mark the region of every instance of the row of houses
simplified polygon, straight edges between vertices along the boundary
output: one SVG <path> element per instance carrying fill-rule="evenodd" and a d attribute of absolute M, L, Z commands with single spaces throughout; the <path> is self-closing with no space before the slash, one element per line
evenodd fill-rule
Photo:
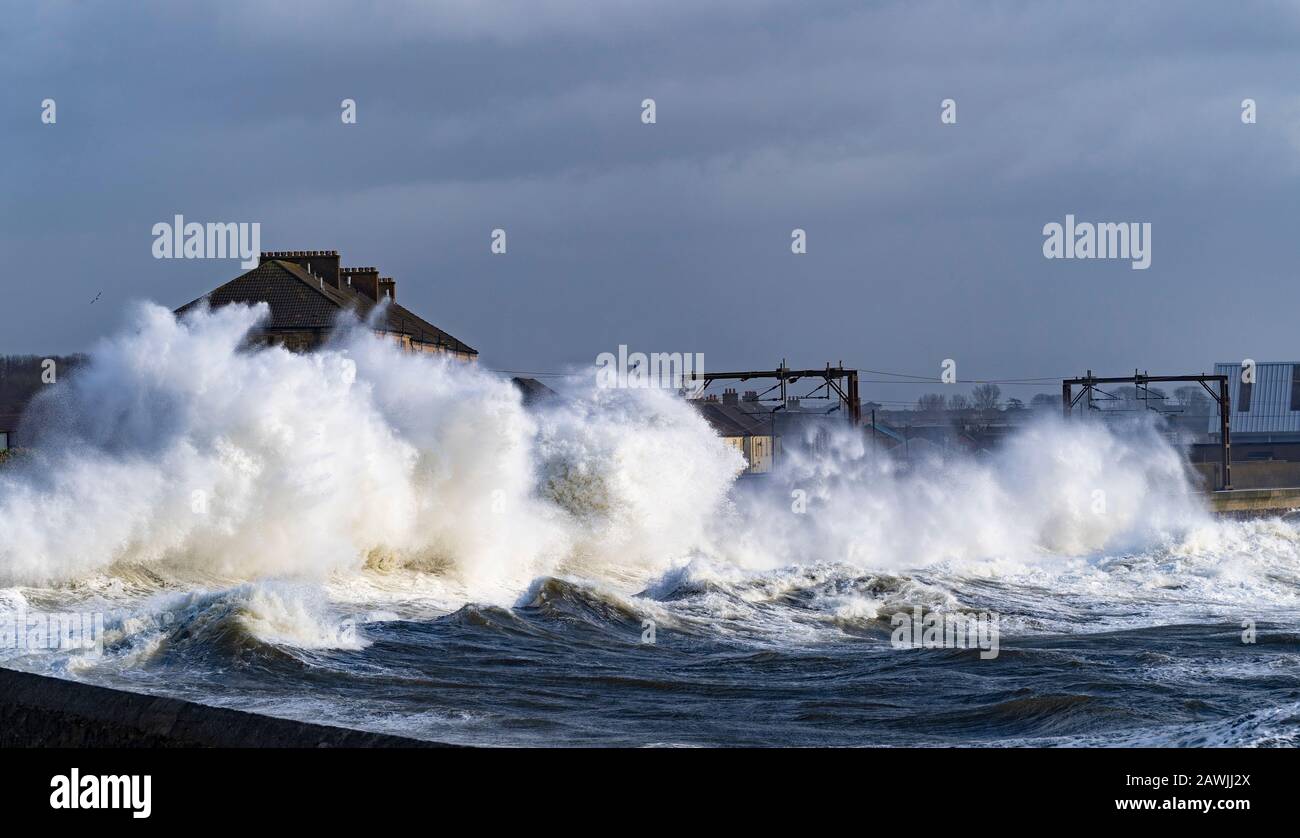
<path fill-rule="evenodd" d="M 32 355 L 0 356 L 0 454 L 17 445 L 17 429 L 22 415 L 33 396 L 42 389 L 51 378 L 51 373 L 62 375 L 74 371 L 88 360 L 86 355 L 53 356 L 48 358 Z"/>
<path fill-rule="evenodd" d="M 723 441 L 737 450 L 747 463 L 745 474 L 768 474 L 774 469 L 781 438 L 775 423 L 775 415 L 768 411 L 766 417 L 756 409 L 742 409 L 734 390 L 728 389 L 721 400 L 715 396 L 707 396 L 696 401 L 695 406 Z M 758 402 L 746 400 L 746 407 L 756 406 Z"/>
<path fill-rule="evenodd" d="M 477 361 L 478 351 L 398 303 L 396 280 L 383 276 L 376 267 L 343 267 L 338 250 L 276 251 L 260 253 L 259 265 L 176 309 L 179 316 L 206 304 L 212 308 L 238 303 L 249 304 L 266 303 L 270 315 L 249 338 L 251 344 L 280 345 L 295 351 L 309 351 L 325 345 L 341 314 L 349 314 L 368 324 L 376 334 L 395 342 L 403 351 L 445 355 L 466 362 Z M 18 432 L 25 403 L 0 404 L 0 453 L 22 443 Z"/>
<path fill-rule="evenodd" d="M 254 343 L 283 346 L 296 351 L 309 351 L 325 345 L 341 314 L 349 313 L 408 352 L 442 354 L 469 363 L 477 360 L 478 351 L 398 303 L 396 281 L 373 267 L 343 267 L 339 251 L 273 251 L 261 253 L 258 266 L 175 310 L 180 316 L 204 304 L 215 308 L 236 303 L 266 303 L 270 316 L 249 338 Z M 847 413 L 837 401 L 763 401 L 754 390 L 740 394 L 729 388 L 720 395 L 696 399 L 695 406 L 723 440 L 744 456 L 748 476 L 771 473 L 786 448 L 823 446 L 835 422 L 842 424 Z M 1300 362 L 1255 363 L 1253 380 L 1246 380 L 1239 362 L 1216 363 L 1215 373 L 1228 376 L 1231 399 L 1232 462 L 1300 462 Z M 1016 424 L 1012 421 L 994 423 L 975 432 L 944 421 L 881 420 L 874 418 L 863 430 L 873 448 L 893 451 L 909 459 L 960 450 L 967 453 L 985 451 Z M 1170 431 L 1190 446 L 1192 462 L 1210 464 L 1218 458 L 1219 418 L 1215 410 L 1207 417 L 1168 415 Z M 19 443 L 16 432 L 24 405 L 0 403 L 0 452 Z M 514 380 L 529 404 L 555 395 L 531 379 Z"/>
<path fill-rule="evenodd" d="M 376 334 L 395 341 L 404 351 L 444 354 L 466 361 L 476 361 L 479 352 L 397 303 L 396 281 L 373 267 L 342 267 L 338 250 L 320 251 L 278 251 L 261 253 L 258 266 L 175 310 L 180 316 L 204 304 L 214 308 L 234 303 L 267 303 L 271 315 L 253 336 L 253 340 L 301 351 L 313 350 L 325 344 L 341 313 L 350 313 L 363 322 L 371 323 Z"/>
<path fill-rule="evenodd" d="M 1247 380 L 1240 362 L 1215 363 L 1214 373 L 1227 376 L 1230 401 L 1231 460 L 1234 465 L 1234 486 L 1300 485 L 1300 362 L 1256 362 L 1253 381 Z M 739 395 L 733 390 L 697 400 L 696 406 L 720 436 L 747 460 L 746 475 L 768 474 L 784 451 L 796 444 L 816 446 L 828 428 L 826 421 L 833 416 L 841 421 L 844 413 L 834 413 L 824 404 L 810 406 L 793 399 L 784 404 L 763 401 L 752 391 Z M 1033 416 L 1034 411 L 1005 411 L 994 421 L 977 423 L 978 428 L 944 417 L 927 416 L 915 411 L 881 411 L 877 418 L 866 403 L 863 413 L 874 417 L 861 428 L 871 448 L 888 452 L 904 462 L 947 456 L 955 453 L 979 455 L 995 448 L 999 441 Z M 1185 413 L 1169 402 L 1143 401 L 1137 410 L 1157 412 L 1170 439 L 1188 450 L 1190 461 L 1205 471 L 1206 483 L 1214 486 L 1220 457 L 1220 422 L 1216 406 L 1209 402 L 1207 413 Z M 1100 410 L 1095 414 L 1110 418 L 1134 411 Z M 1238 463 L 1251 464 L 1246 471 L 1235 467 Z"/>
<path fill-rule="evenodd" d="M 729 387 L 719 395 L 709 395 L 694 400 L 693 404 L 724 442 L 734 447 L 746 460 L 745 475 L 770 474 L 786 451 L 796 449 L 816 450 L 827 446 L 832 431 L 843 426 L 849 413 L 838 399 L 812 399 L 788 398 L 784 401 L 762 400 L 756 391 L 748 391 L 742 394 Z M 882 427 L 881 443 L 895 436 L 900 443 L 902 437 Z"/>

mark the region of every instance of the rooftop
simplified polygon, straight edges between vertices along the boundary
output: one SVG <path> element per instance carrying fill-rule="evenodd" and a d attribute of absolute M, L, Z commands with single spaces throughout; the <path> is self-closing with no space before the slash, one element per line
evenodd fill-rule
<path fill-rule="evenodd" d="M 1228 391 L 1231 407 L 1230 428 L 1233 435 L 1248 433 L 1300 434 L 1300 362 L 1256 362 L 1254 383 L 1242 382 L 1242 362 L 1228 362 L 1215 364 L 1215 374 L 1228 375 Z M 1214 434 L 1219 433 L 1219 418 L 1216 411 L 1208 417 L 1208 431 Z"/>
<path fill-rule="evenodd" d="M 278 257 L 332 257 L 337 262 L 337 251 L 283 251 L 264 254 L 258 266 L 177 309 L 177 315 L 186 313 L 206 300 L 212 308 L 232 303 L 254 304 L 265 301 L 270 309 L 270 319 L 262 328 L 270 331 L 327 330 L 334 326 L 341 311 L 350 311 L 364 322 L 379 308 L 379 319 L 376 328 L 386 332 L 407 335 L 413 340 L 442 347 L 457 352 L 476 355 L 476 350 L 421 318 L 388 297 L 378 301 L 344 283 L 335 284 L 339 271 L 335 267 L 333 280 L 326 275 L 314 274 L 301 264 Z"/>

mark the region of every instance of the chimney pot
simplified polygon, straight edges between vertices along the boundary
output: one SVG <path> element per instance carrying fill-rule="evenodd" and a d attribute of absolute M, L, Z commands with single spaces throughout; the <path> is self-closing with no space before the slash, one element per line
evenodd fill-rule
<path fill-rule="evenodd" d="M 340 287 L 339 258 L 337 251 L 313 251 L 299 250 L 297 251 L 268 251 L 262 253 L 262 259 L 278 260 L 292 263 L 334 287 Z"/>
<path fill-rule="evenodd" d="M 342 274 L 346 276 L 351 287 L 359 293 L 376 302 L 381 299 L 380 280 L 377 269 L 370 267 L 341 268 Z"/>

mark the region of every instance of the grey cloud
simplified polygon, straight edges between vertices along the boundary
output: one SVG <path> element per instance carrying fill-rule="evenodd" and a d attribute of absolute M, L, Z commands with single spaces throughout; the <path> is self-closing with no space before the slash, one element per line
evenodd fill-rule
<path fill-rule="evenodd" d="M 584 362 L 620 343 L 673 351 L 703 351 L 714 367 L 833 361 L 926 374 L 952 356 L 965 376 L 1046 376 L 1100 369 L 1202 370 L 1223 357 L 1294 357 L 1286 313 L 1299 302 L 1293 264 L 1300 93 L 1291 82 L 1300 17 L 1288 4 L 1181 7 L 1127 4 L 941 3 L 698 4 L 694 3 L 574 3 L 238 4 L 203 13 L 161 4 L 133 7 L 48 5 L 16 11 L 4 42 L 3 217 L 0 239 L 12 262 L 0 322 L 0 352 L 77 350 L 117 325 L 116 311 L 134 297 L 178 305 L 237 272 L 235 264 L 159 262 L 148 257 L 150 225 L 171 216 L 262 221 L 266 248 L 340 248 L 348 260 L 379 264 L 396 276 L 405 302 L 484 351 L 488 365 L 543 370 Z M 1041 226 L 1066 215 L 1154 223 L 1155 261 L 1146 273 L 1115 263 L 1052 263 L 1041 258 Z M 59 99 L 59 125 L 38 125 L 38 102 L 47 95 Z M 810 254 L 793 258 L 787 246 L 792 227 L 809 230 Z M 509 256 L 488 255 L 488 230 L 509 229 Z M 339 125 L 338 101 L 357 98 L 360 124 Z M 958 99 L 959 125 L 939 125 L 939 101 Z M 1260 124 L 1240 124 L 1239 101 L 1258 99 Z M 656 97 L 660 123 L 640 125 L 639 102 Z M 916 388 L 873 388 L 866 397 L 904 398 Z"/>

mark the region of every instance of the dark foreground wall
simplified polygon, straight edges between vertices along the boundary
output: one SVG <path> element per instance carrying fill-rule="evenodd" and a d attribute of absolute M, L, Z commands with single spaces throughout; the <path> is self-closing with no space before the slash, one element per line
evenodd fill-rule
<path fill-rule="evenodd" d="M 182 700 L 138 694 L 13 671 L 0 668 L 0 747 L 437 747 L 436 743 L 269 717 L 240 711 L 210 707 Z"/>

